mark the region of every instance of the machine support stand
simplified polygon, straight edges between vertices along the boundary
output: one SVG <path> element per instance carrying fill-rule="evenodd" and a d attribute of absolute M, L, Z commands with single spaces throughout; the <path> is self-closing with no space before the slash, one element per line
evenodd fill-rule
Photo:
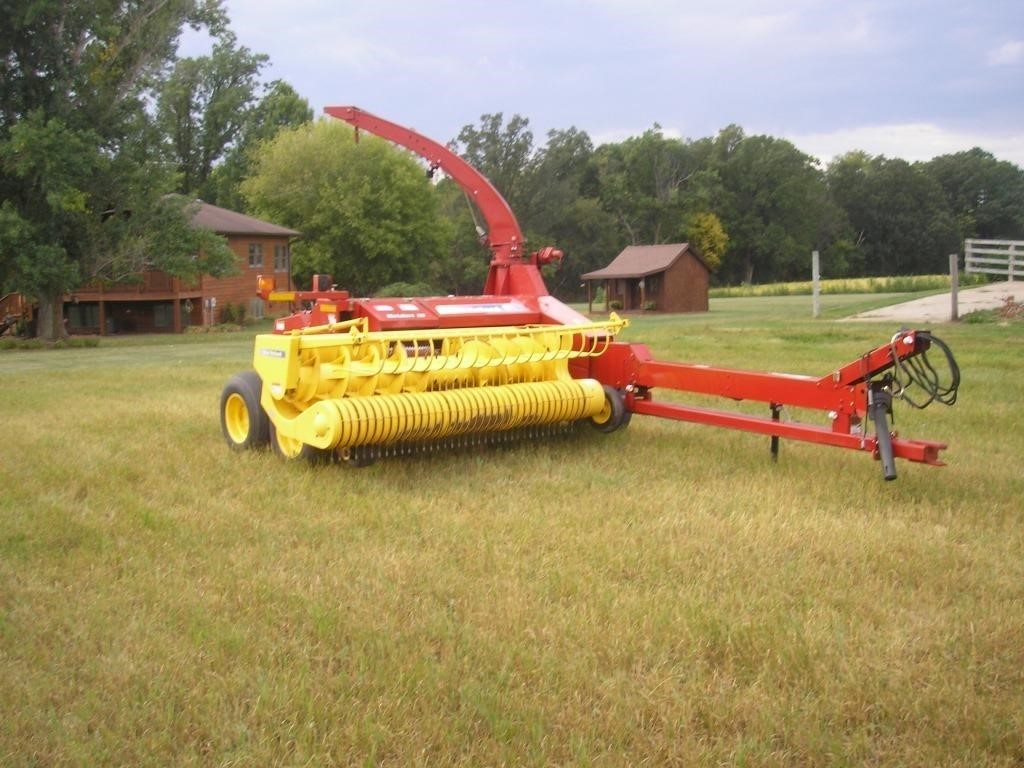
<path fill-rule="evenodd" d="M 876 435 L 878 455 L 882 465 L 885 480 L 892 481 L 897 477 L 892 440 L 887 417 L 892 413 L 892 395 L 887 381 L 883 382 L 871 382 L 869 390 L 868 414 L 874 424 Z"/>
<path fill-rule="evenodd" d="M 772 461 L 777 462 L 779 453 L 780 439 L 778 435 L 772 435 L 770 448 Z M 773 422 L 779 422 L 780 418 L 781 406 L 773 402 L 770 407 L 771 409 L 771 417 Z"/>

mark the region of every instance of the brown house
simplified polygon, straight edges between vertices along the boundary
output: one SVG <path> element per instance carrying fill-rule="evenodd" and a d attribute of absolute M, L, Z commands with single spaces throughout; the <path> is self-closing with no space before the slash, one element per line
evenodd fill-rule
<path fill-rule="evenodd" d="M 290 267 L 290 244 L 299 232 L 200 201 L 193 225 L 204 227 L 224 236 L 237 258 L 238 274 L 220 278 L 203 275 L 191 284 L 157 270 L 145 271 L 139 283 L 111 285 L 97 284 L 76 289 L 65 304 L 68 331 L 72 333 L 91 333 L 180 332 L 190 325 L 216 324 L 223 320 L 225 306 L 242 307 L 247 317 L 259 317 L 286 312 L 288 308 L 271 305 L 256 296 L 257 274 L 275 275 L 280 290 L 291 290 Z"/>
<path fill-rule="evenodd" d="M 667 312 L 690 312 L 707 311 L 710 270 L 698 253 L 686 243 L 627 247 L 607 266 L 602 269 L 583 274 L 582 278 L 587 282 L 589 307 L 592 312 L 592 280 L 604 281 L 606 311 L 613 306 L 626 311 L 650 309 Z"/>

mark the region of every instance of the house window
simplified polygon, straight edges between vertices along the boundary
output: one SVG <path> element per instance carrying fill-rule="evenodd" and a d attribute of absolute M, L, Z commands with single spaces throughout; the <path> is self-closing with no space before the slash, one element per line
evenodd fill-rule
<path fill-rule="evenodd" d="M 173 326 L 173 320 L 174 304 L 170 302 L 165 303 L 158 303 L 153 305 L 153 324 L 155 328 L 169 328 Z"/>
<path fill-rule="evenodd" d="M 285 244 L 274 244 L 274 271 L 288 271 L 288 246 Z"/>
<path fill-rule="evenodd" d="M 72 304 L 66 305 L 68 321 L 68 326 L 76 328 L 99 328 L 99 308 L 98 304 L 92 303 Z"/>
<path fill-rule="evenodd" d="M 249 268 L 263 268 L 263 251 L 262 244 L 258 243 L 249 243 L 248 248 Z"/>

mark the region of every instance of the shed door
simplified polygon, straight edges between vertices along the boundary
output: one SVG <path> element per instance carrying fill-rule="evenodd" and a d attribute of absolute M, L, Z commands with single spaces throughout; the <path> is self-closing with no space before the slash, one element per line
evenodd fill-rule
<path fill-rule="evenodd" d="M 640 282 L 638 279 L 627 280 L 628 284 L 628 297 L 625 308 L 631 310 L 640 309 L 642 300 Z"/>

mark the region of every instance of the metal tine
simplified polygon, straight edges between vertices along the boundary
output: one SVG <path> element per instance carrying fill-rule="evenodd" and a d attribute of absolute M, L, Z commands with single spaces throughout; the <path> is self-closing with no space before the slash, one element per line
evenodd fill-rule
<path fill-rule="evenodd" d="M 580 347 L 578 351 L 579 356 L 583 357 L 587 357 L 591 356 L 596 342 L 594 338 L 587 334 L 579 334 L 580 338 Z"/>
<path fill-rule="evenodd" d="M 509 334 L 505 333 L 494 335 L 490 335 L 487 342 L 491 349 L 497 352 L 501 349 L 497 358 L 492 357 L 491 360 L 493 367 L 501 367 L 509 365 L 509 355 L 508 348 Z M 493 342 L 498 338 L 503 342 L 496 347 Z"/>
<path fill-rule="evenodd" d="M 546 361 L 549 352 L 548 345 L 545 343 L 543 334 L 535 333 L 531 339 L 533 343 L 533 349 L 530 353 L 528 362 L 533 363 L 541 363 Z"/>
<path fill-rule="evenodd" d="M 600 342 L 599 338 L 592 335 L 583 334 L 582 337 L 582 342 L 580 352 L 580 357 L 591 357 L 596 355 L 597 346 Z"/>
<path fill-rule="evenodd" d="M 583 357 L 587 357 L 594 356 L 598 342 L 598 339 L 591 335 L 583 334 L 582 338 L 580 354 Z"/>
<path fill-rule="evenodd" d="M 379 365 L 374 375 L 381 375 L 384 371 L 388 360 L 387 347 L 383 341 L 372 342 L 373 347 L 377 349 L 377 354 Z"/>
<path fill-rule="evenodd" d="M 575 337 L 580 334 L 573 329 L 566 328 L 566 330 L 559 332 L 559 347 L 560 359 L 570 358 L 578 355 L 578 352 L 574 350 Z"/>
<path fill-rule="evenodd" d="M 424 374 L 437 369 L 438 357 L 439 350 L 435 345 L 432 339 L 428 337 L 417 337 L 414 343 L 416 344 L 416 354 L 413 365 L 416 371 Z"/>
<path fill-rule="evenodd" d="M 506 340 L 509 346 L 511 359 L 508 362 L 509 365 L 521 366 L 524 361 L 524 352 L 521 337 L 517 330 L 506 333 Z"/>
<path fill-rule="evenodd" d="M 483 367 L 483 364 L 477 365 L 480 356 L 477 351 L 476 356 L 472 364 L 467 364 L 467 358 L 466 347 L 469 342 L 481 342 L 480 334 L 474 334 L 467 337 L 463 342 L 459 349 L 459 362 L 458 369 L 473 369 Z"/>
<path fill-rule="evenodd" d="M 481 360 L 479 354 L 473 365 L 468 367 L 478 369 L 488 367 L 490 358 Z M 477 334 L 474 338 L 474 340 L 491 347 L 487 340 L 487 335 Z"/>
<path fill-rule="evenodd" d="M 433 345 L 427 340 L 423 339 L 418 336 L 414 336 L 412 340 L 413 348 L 413 353 L 409 355 L 409 349 L 406 350 L 406 364 L 411 373 L 423 374 L 430 370 L 430 360 L 433 354 Z"/>
<path fill-rule="evenodd" d="M 436 371 L 444 371 L 456 369 L 458 365 L 457 359 L 453 359 L 452 348 L 453 339 L 449 338 L 444 338 L 439 340 L 438 348 L 432 352 L 429 366 L 426 370 L 431 372 Z"/>
<path fill-rule="evenodd" d="M 503 426 L 503 409 L 495 408 L 491 420 L 491 428 L 494 430 L 500 430 Z"/>
<path fill-rule="evenodd" d="M 524 354 L 524 362 L 529 363 L 542 363 L 550 359 L 549 348 L 542 333 L 535 331 L 527 337 L 529 341 L 529 345 Z"/>
<path fill-rule="evenodd" d="M 501 359 L 498 365 L 503 366 L 509 365 L 510 362 L 508 358 L 509 353 L 508 350 L 511 343 L 510 334 L 506 333 L 502 333 L 500 336 L 504 344 L 500 345 L 504 347 L 501 353 Z M 493 344 L 489 343 L 493 350 Z"/>
<path fill-rule="evenodd" d="M 456 370 L 462 368 L 463 348 L 467 339 L 446 338 L 443 343 L 443 351 L 444 365 L 441 371 Z"/>
<path fill-rule="evenodd" d="M 511 366 L 520 365 L 522 356 L 521 345 L 518 334 L 518 329 L 514 329 L 502 334 L 506 347 L 504 354 L 505 356 L 502 364 L 506 366 Z"/>
<path fill-rule="evenodd" d="M 412 351 L 410 356 L 409 349 L 404 342 L 401 342 L 405 351 L 404 361 L 408 372 L 424 372 L 429 369 L 429 355 L 421 354 L 423 347 L 421 337 L 414 336 L 410 339 Z M 430 348 L 432 353 L 432 345 Z"/>
<path fill-rule="evenodd" d="M 533 345 L 532 340 L 529 336 L 522 334 L 516 334 L 511 340 L 517 351 L 514 363 L 520 367 L 531 362 Z"/>
<path fill-rule="evenodd" d="M 452 354 L 452 346 L 456 340 L 450 337 L 442 340 L 441 357 L 442 357 L 440 370 L 444 371 L 457 369 L 460 367 L 459 362 L 459 354 Z"/>

